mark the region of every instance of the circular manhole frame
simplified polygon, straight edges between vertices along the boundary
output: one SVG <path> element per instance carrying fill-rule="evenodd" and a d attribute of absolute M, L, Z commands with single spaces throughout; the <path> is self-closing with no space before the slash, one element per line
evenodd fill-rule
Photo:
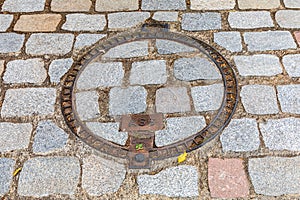
<path fill-rule="evenodd" d="M 223 56 L 211 46 L 197 39 L 179 33 L 171 32 L 167 29 L 148 27 L 144 27 L 137 31 L 120 33 L 99 43 L 79 60 L 75 62 L 65 76 L 61 94 L 61 107 L 64 118 L 68 126 L 75 135 L 90 146 L 109 155 L 125 159 L 130 157 L 130 151 L 129 147 L 119 145 L 104 139 L 94 134 L 85 126 L 77 115 L 73 110 L 75 104 L 73 96 L 73 88 L 75 84 L 76 78 L 85 67 L 95 58 L 102 55 L 112 48 L 125 43 L 142 40 L 151 39 L 163 39 L 181 43 L 197 49 L 213 61 L 221 73 L 224 89 L 223 98 L 222 103 L 216 115 L 207 126 L 197 133 L 182 140 L 162 147 L 154 147 L 150 149 L 147 155 L 147 159 L 155 160 L 159 160 L 180 155 L 184 152 L 189 152 L 202 146 L 213 139 L 226 127 L 233 115 L 236 109 L 238 100 L 238 95 L 237 80 L 233 69 Z"/>

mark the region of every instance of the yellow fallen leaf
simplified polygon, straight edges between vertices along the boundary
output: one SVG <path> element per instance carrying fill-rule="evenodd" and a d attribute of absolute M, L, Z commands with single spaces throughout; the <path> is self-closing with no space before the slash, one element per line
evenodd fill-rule
<path fill-rule="evenodd" d="M 20 167 L 18 168 L 14 171 L 13 176 L 15 176 L 23 169 Z"/>
<path fill-rule="evenodd" d="M 178 163 L 184 162 L 186 159 L 187 155 L 186 150 L 184 153 L 178 156 Z"/>

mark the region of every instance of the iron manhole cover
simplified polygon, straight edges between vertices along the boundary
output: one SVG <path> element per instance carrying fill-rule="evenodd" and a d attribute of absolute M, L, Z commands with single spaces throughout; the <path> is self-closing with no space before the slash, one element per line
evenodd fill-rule
<path fill-rule="evenodd" d="M 149 168 L 150 160 L 157 160 L 177 156 L 185 151 L 189 152 L 202 146 L 215 137 L 228 123 L 235 109 L 237 102 L 237 84 L 234 72 L 226 60 L 213 48 L 202 41 L 177 33 L 166 31 L 165 29 L 145 27 L 138 31 L 119 34 L 98 44 L 76 64 L 70 69 L 65 79 L 61 96 L 61 106 L 66 121 L 72 132 L 90 146 L 107 154 L 120 158 L 129 159 L 129 168 Z"/>

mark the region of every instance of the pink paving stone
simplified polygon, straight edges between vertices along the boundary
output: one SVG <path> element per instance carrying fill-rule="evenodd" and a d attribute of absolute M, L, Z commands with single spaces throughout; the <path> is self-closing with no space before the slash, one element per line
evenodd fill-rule
<path fill-rule="evenodd" d="M 239 159 L 226 159 L 210 158 L 208 164 L 208 180 L 210 192 L 212 197 L 223 198 L 230 198 L 247 197 L 249 193 L 249 185 L 244 168 L 243 164 L 243 160 Z"/>
<path fill-rule="evenodd" d="M 294 31 L 294 34 L 298 44 L 300 45 L 300 31 L 296 31 L 295 33 Z"/>

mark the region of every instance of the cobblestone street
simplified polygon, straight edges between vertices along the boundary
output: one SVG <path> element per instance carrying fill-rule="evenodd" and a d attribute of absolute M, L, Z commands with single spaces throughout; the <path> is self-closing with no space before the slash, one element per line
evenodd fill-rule
<path fill-rule="evenodd" d="M 78 0 L 0 0 L 0 200 L 21 199 L 76 199 L 93 200 L 122 199 L 126 200 L 187 199 L 201 200 L 212 199 L 274 199 L 300 200 L 300 0 Z M 114 147 L 131 148 L 135 139 L 149 139 L 158 150 L 191 137 L 217 121 L 218 111 L 226 103 L 229 85 L 227 74 L 222 73 L 213 58 L 192 45 L 159 37 L 139 38 L 135 36 L 117 45 L 104 42 L 124 32 L 135 33 L 154 22 L 165 27 L 166 34 L 174 32 L 200 40 L 216 49 L 232 67 L 237 79 L 238 101 L 235 111 L 228 125 L 211 141 L 203 136 L 203 146 L 188 153 L 185 161 L 179 163 L 177 156 L 159 160 L 137 156 L 148 154 L 129 154 L 129 159 L 114 156 Z M 135 135 L 124 127 L 124 119 L 130 114 L 155 114 L 164 121 L 162 127 L 156 124 L 150 135 Z M 93 145 L 80 139 L 93 140 L 80 127 L 84 127 L 96 138 L 101 138 L 111 144 L 112 152 L 98 151 L 102 146 L 94 140 Z M 63 108 L 68 76 L 73 77 L 74 83 L 71 88 L 72 106 Z M 137 160 L 149 159 L 150 169 L 131 169 L 131 155 Z M 67 112 L 74 112 L 80 125 L 72 130 Z M 102 44 L 112 45 L 107 51 L 96 49 Z M 147 151 L 147 146 L 132 146 L 138 150 Z M 92 49 L 97 53 L 94 57 L 87 53 Z M 76 76 L 71 74 L 76 71 Z"/>

